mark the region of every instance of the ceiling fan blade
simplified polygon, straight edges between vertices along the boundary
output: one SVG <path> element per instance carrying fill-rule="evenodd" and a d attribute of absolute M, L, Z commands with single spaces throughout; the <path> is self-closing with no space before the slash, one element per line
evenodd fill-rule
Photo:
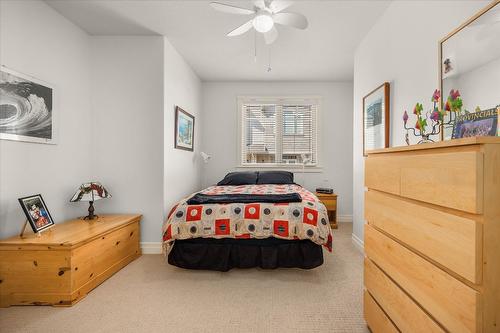
<path fill-rule="evenodd" d="M 264 34 L 264 38 L 267 45 L 269 45 L 273 43 L 278 37 L 278 31 L 274 25 L 273 28 L 269 31 L 265 33 Z"/>
<path fill-rule="evenodd" d="M 255 14 L 255 11 L 253 10 L 248 9 L 230 5 L 217 2 L 211 2 L 210 5 L 215 9 L 219 11 L 233 14 L 244 15 L 248 15 Z"/>
<path fill-rule="evenodd" d="M 275 0 L 271 2 L 269 6 L 273 13 L 278 13 L 284 10 L 289 7 L 293 4 L 293 2 L 284 0 Z"/>
<path fill-rule="evenodd" d="M 264 9 L 266 8 L 266 4 L 265 0 L 255 0 L 254 3 L 255 6 L 260 9 Z"/>
<path fill-rule="evenodd" d="M 252 19 L 228 33 L 227 36 L 233 37 L 231 36 L 237 36 L 243 34 L 249 30 L 253 27 L 253 19 Z"/>
<path fill-rule="evenodd" d="M 304 15 L 296 13 L 288 12 L 284 13 L 278 13 L 273 15 L 273 18 L 274 22 L 282 25 L 289 26 L 300 29 L 306 29 L 308 25 L 308 21 L 306 17 Z"/>

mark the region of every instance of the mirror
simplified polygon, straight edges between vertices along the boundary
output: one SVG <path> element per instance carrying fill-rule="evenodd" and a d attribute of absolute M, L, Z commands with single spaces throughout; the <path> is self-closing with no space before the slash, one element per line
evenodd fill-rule
<path fill-rule="evenodd" d="M 500 0 L 494 2 L 440 41 L 440 73 L 439 77 L 442 96 L 442 107 L 444 107 L 451 90 L 458 90 L 463 103 L 460 114 L 482 110 L 495 110 L 500 103 Z M 453 121 L 453 112 L 449 112 L 445 119 L 445 126 L 441 133 L 442 139 L 447 140 L 452 138 L 453 124 L 446 124 L 451 118 Z"/>

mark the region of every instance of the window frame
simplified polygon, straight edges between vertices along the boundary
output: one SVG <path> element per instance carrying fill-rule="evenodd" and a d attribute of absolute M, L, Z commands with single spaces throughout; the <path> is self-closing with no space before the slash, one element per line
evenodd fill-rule
<path fill-rule="evenodd" d="M 312 95 L 304 96 L 237 96 L 237 103 L 237 161 L 236 169 L 275 169 L 293 171 L 302 171 L 303 168 L 305 172 L 322 172 L 321 153 L 322 151 L 321 132 L 322 96 Z M 277 163 L 249 163 L 243 164 L 242 157 L 242 149 L 243 121 L 243 104 L 278 104 L 282 105 L 291 104 L 302 104 L 306 105 L 311 104 L 316 106 L 315 129 L 316 127 L 316 164 L 312 165 Z M 281 135 L 285 137 L 284 130 Z"/>

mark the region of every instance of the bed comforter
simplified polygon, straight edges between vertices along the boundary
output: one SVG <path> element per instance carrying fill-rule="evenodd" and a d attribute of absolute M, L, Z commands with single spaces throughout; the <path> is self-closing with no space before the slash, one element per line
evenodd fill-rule
<path fill-rule="evenodd" d="M 188 201 L 193 195 L 180 201 L 170 212 L 166 222 L 163 226 L 163 244 L 167 254 L 177 239 L 204 238 L 252 238 L 261 239 L 273 237 L 283 239 L 306 239 L 326 247 L 331 253 L 332 247 L 332 234 L 328 219 L 327 210 L 314 194 L 298 185 L 267 185 L 213 186 L 197 193 L 207 196 L 234 195 L 278 195 L 298 193 L 303 201 L 299 202 L 282 202 L 278 203 L 266 202 L 188 205 Z"/>

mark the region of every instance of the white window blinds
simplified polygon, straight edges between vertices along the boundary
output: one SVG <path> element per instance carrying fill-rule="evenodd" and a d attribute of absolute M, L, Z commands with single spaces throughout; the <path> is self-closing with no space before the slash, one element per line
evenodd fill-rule
<path fill-rule="evenodd" d="M 241 165 L 248 165 L 264 164 L 271 165 L 285 165 L 306 163 L 313 166 L 317 164 L 317 121 L 318 103 L 294 103 L 284 100 L 272 103 L 241 103 Z"/>

